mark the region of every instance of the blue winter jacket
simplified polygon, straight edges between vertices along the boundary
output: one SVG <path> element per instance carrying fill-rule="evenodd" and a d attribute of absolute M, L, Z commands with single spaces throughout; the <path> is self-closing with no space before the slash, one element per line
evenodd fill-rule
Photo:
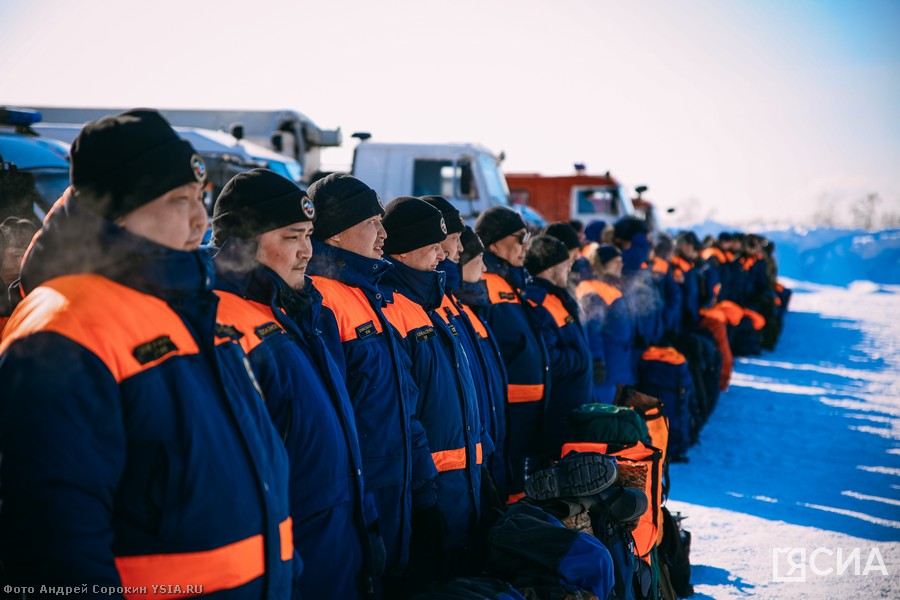
<path fill-rule="evenodd" d="M 701 290 L 698 272 L 692 262 L 677 255 L 672 255 L 671 264 L 676 280 L 680 281 L 680 287 L 682 291 L 682 322 L 683 328 L 689 331 L 695 329 L 699 322 L 700 296 Z"/>
<path fill-rule="evenodd" d="M 543 454 L 541 439 L 543 415 L 550 384 L 549 361 L 533 308 L 527 304 L 525 292 L 527 273 L 523 267 L 513 267 L 506 261 L 485 250 L 483 256 L 487 271 L 484 275 L 490 303 L 475 310 L 491 328 L 507 369 L 508 383 L 507 405 L 509 422 L 508 437 L 511 471 L 510 495 L 518 495 L 524 491 L 525 462 L 528 458 L 539 462 Z"/>
<path fill-rule="evenodd" d="M 454 303 L 460 310 L 462 319 L 468 323 L 474 353 L 467 348 L 467 354 L 477 356 L 478 360 L 471 360 L 470 363 L 477 366 L 481 373 L 481 378 L 476 376 L 476 392 L 478 393 L 481 422 L 494 446 L 493 452 L 485 452 L 485 463 L 492 476 L 501 499 L 509 496 L 510 471 L 507 435 L 508 423 L 506 402 L 508 385 L 506 368 L 492 332 L 484 320 L 477 315 L 473 307 L 487 306 L 489 302 L 486 285 L 483 280 L 477 283 L 464 282 L 459 278 L 459 283 L 454 283 Z"/>
<path fill-rule="evenodd" d="M 694 383 L 685 357 L 673 348 L 651 347 L 643 355 L 639 365 L 639 390 L 663 401 L 663 410 L 669 422 L 669 428 L 667 452 L 671 458 L 679 458 L 685 455 L 690 446 L 691 420 L 691 405 L 694 401 Z"/>
<path fill-rule="evenodd" d="M 635 327 L 635 352 L 632 358 L 635 369 L 641 353 L 648 346 L 656 343 L 661 339 L 664 332 L 663 314 L 664 308 L 663 300 L 657 287 L 654 283 L 648 264 L 650 249 L 649 237 L 645 234 L 638 234 L 632 238 L 630 247 L 622 251 L 623 262 L 622 291 L 631 312 Z"/>
<path fill-rule="evenodd" d="M 207 253 L 172 250 L 130 233 L 79 206 L 76 199 L 66 196 L 55 206 L 25 260 L 22 275 L 26 296 L 9 322 L 0 345 L 0 454 L 0 554 L 4 585 L 87 586 L 88 594 L 101 595 L 100 587 L 146 588 L 148 598 L 157 584 L 170 592 L 215 594 L 221 598 L 288 598 L 301 563 L 293 551 L 288 498 L 288 462 L 284 447 L 270 421 L 235 333 L 217 324 L 212 264 Z"/>
<path fill-rule="evenodd" d="M 570 429 L 566 421 L 568 413 L 584 404 L 593 402 L 593 362 L 586 334 L 580 322 L 577 303 L 566 290 L 542 278 L 535 278 L 527 288 L 529 303 L 534 307 L 540 323 L 541 334 L 548 352 L 550 361 L 551 387 L 545 411 L 543 436 L 546 450 L 552 458 L 559 458 L 560 450 L 564 443 L 572 440 Z"/>
<path fill-rule="evenodd" d="M 290 462 L 290 491 L 294 544 L 306 566 L 298 587 L 302 598 L 360 598 L 375 592 L 375 568 L 372 564 L 368 533 L 377 526 L 374 505 L 370 502 L 367 516 L 363 490 L 362 461 L 350 400 L 336 363 L 325 346 L 319 327 L 322 298 L 308 277 L 303 290 L 292 290 L 274 271 L 255 261 L 257 242 L 229 238 L 215 257 L 220 321 L 234 325 L 242 334 L 240 341 L 249 357 L 271 417 L 286 446 Z"/>
<path fill-rule="evenodd" d="M 636 365 L 633 360 L 635 330 L 630 310 L 622 293 L 616 286 L 609 282 L 596 280 L 587 280 L 578 285 L 576 293 L 582 312 L 592 358 L 605 366 L 605 376 L 601 380 L 595 379 L 593 389 L 594 402 L 611 404 L 615 397 L 617 384 L 632 385 L 636 382 Z"/>
<path fill-rule="evenodd" d="M 385 260 L 369 258 L 313 240 L 313 255 L 308 268 L 316 287 L 323 296 L 323 309 L 320 328 L 326 344 L 337 361 L 353 407 L 362 458 L 366 490 L 374 496 L 386 552 L 386 575 L 399 575 L 407 562 L 411 529 L 411 513 L 413 506 L 424 508 L 436 504 L 435 480 L 437 474 L 424 430 L 415 416 L 419 392 L 410 374 L 411 362 L 403 347 L 402 337 L 388 321 L 383 310 L 392 299 L 390 292 L 379 288 L 380 278 L 394 266 Z"/>
<path fill-rule="evenodd" d="M 668 262 L 658 257 L 654 257 L 651 271 L 653 280 L 663 304 L 662 316 L 663 328 L 663 336 L 671 339 L 681 331 L 681 316 L 683 299 L 681 289 L 674 279 L 672 270 Z"/>
<path fill-rule="evenodd" d="M 476 393 L 468 359 L 461 343 L 457 326 L 438 310 L 444 297 L 444 273 L 419 271 L 398 261 L 382 279 L 383 286 L 392 289 L 394 302 L 385 309 L 386 316 L 403 336 L 411 361 L 411 373 L 419 388 L 416 416 L 425 429 L 431 454 L 438 472 L 438 503 L 449 527 L 444 545 L 451 547 L 461 547 L 467 544 L 476 523 L 480 508 L 481 465 L 483 461 L 483 440 Z"/>

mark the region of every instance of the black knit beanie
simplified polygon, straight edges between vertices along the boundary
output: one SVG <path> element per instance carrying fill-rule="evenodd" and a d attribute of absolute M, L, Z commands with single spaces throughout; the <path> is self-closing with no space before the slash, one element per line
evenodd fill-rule
<path fill-rule="evenodd" d="M 395 199 L 387 205 L 383 223 L 387 236 L 383 246 L 384 254 L 399 254 L 444 241 L 447 236 L 447 228 L 443 215 L 438 209 L 419 198 L 403 196 Z"/>
<path fill-rule="evenodd" d="M 150 109 L 136 109 L 114 116 L 107 116 L 86 124 L 74 140 L 70 150 L 71 162 L 70 172 L 72 184 L 82 205 L 110 220 L 114 220 L 182 185 L 205 181 L 206 172 L 205 165 L 190 143 L 181 139 L 166 120 L 157 111 Z"/>
<path fill-rule="evenodd" d="M 420 198 L 442 212 L 447 228 L 447 234 L 462 233 L 466 226 L 459 211 L 447 200 L 444 197 L 435 195 L 421 196 Z"/>
<path fill-rule="evenodd" d="M 613 259 L 622 255 L 622 254 L 618 247 L 611 244 L 599 245 L 596 251 L 597 259 L 603 266 Z"/>
<path fill-rule="evenodd" d="M 649 230 L 647 223 L 643 220 L 636 217 L 627 216 L 621 218 L 615 222 L 613 226 L 615 238 L 625 241 L 631 241 L 635 235 L 643 233 L 646 234 Z"/>
<path fill-rule="evenodd" d="M 524 264 L 527 271 L 533 276 L 535 276 L 543 271 L 566 261 L 570 258 L 569 252 L 564 243 L 555 237 L 548 235 L 539 235 L 532 239 L 526 252 Z"/>
<path fill-rule="evenodd" d="M 212 223 L 214 244 L 220 246 L 229 238 L 252 239 L 261 234 L 302 221 L 312 221 L 315 217 L 315 211 L 312 203 L 307 194 L 291 181 L 267 169 L 254 169 L 236 175 L 224 187 L 215 204 Z"/>
<path fill-rule="evenodd" d="M 486 247 L 516 232 L 526 228 L 526 223 L 520 214 L 511 208 L 504 206 L 494 206 L 483 212 L 476 221 L 474 229 L 481 239 L 482 243 Z"/>
<path fill-rule="evenodd" d="M 676 240 L 676 244 L 687 244 L 691 246 L 698 251 L 702 249 L 702 244 L 697 235 L 692 231 L 682 231 L 677 235 Z"/>
<path fill-rule="evenodd" d="M 569 222 L 555 222 L 546 226 L 541 232 L 542 235 L 549 235 L 563 242 L 568 250 L 577 249 L 581 246 L 578 235 L 574 227 Z"/>
<path fill-rule="evenodd" d="M 323 241 L 352 227 L 374 216 L 383 216 L 385 212 L 377 193 L 362 181 L 346 173 L 333 173 L 311 184 L 308 193 L 315 207 L 317 218 L 315 230 L 313 235 L 316 240 Z"/>
<path fill-rule="evenodd" d="M 463 250 L 460 254 L 459 259 L 459 265 L 462 266 L 484 252 L 484 246 L 481 240 L 471 227 L 466 226 L 461 235 L 460 240 L 463 246 Z"/>

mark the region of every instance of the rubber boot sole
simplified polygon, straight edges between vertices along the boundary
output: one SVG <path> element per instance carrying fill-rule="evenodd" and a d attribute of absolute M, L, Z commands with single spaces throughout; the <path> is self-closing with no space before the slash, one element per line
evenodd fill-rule
<path fill-rule="evenodd" d="M 598 453 L 587 452 L 569 454 L 552 467 L 535 472 L 525 481 L 525 491 L 528 496 L 537 500 L 545 500 L 556 498 L 590 496 L 605 490 L 616 481 L 618 473 L 614 460 Z"/>

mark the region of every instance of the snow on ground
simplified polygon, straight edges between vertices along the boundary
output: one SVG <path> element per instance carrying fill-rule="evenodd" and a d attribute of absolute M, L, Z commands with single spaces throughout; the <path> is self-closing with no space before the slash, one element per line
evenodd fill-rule
<path fill-rule="evenodd" d="M 701 435 L 700 444 L 690 451 L 690 463 L 672 465 L 670 509 L 686 515 L 685 528 L 692 532 L 693 580 L 697 599 L 770 598 L 900 598 L 900 287 L 857 281 L 844 288 L 786 280 L 794 292 L 782 337 L 776 350 L 756 357 L 738 359 L 730 389 L 724 394 Z M 788 575 L 798 578 L 805 573 L 805 582 L 778 580 Z M 802 566 L 790 572 L 790 561 Z"/>

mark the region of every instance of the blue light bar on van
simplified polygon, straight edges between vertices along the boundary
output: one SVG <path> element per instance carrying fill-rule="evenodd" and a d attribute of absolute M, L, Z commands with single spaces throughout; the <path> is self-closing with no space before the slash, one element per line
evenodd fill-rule
<path fill-rule="evenodd" d="M 27 126 L 41 121 L 42 117 L 41 113 L 37 111 L 28 109 L 4 107 L 0 107 L 0 124 L 16 126 Z"/>

